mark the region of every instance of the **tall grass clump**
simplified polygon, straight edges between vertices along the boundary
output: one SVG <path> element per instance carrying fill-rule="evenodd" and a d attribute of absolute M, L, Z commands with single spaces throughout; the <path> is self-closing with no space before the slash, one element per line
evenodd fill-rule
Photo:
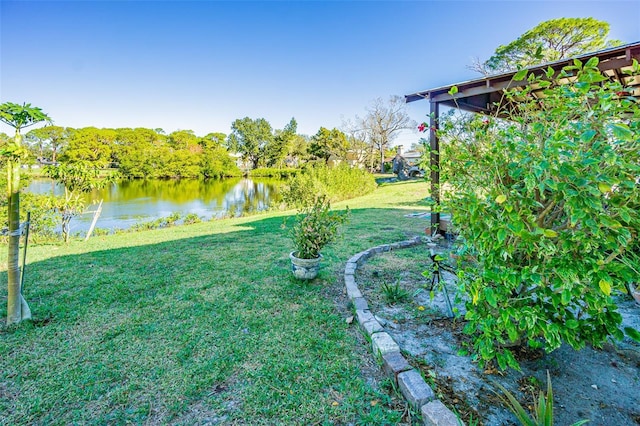
<path fill-rule="evenodd" d="M 351 168 L 345 163 L 332 168 L 322 165 L 308 166 L 289 180 L 283 194 L 283 200 L 290 207 L 302 207 L 310 204 L 319 196 L 326 196 L 330 201 L 334 202 L 349 199 L 368 194 L 374 190 L 376 186 L 374 176 L 362 169 Z"/>

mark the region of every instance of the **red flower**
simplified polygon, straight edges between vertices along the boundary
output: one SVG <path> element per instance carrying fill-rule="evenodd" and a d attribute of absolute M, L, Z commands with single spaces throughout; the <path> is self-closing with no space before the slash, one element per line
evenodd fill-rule
<path fill-rule="evenodd" d="M 418 127 L 419 132 L 425 132 L 426 128 L 426 124 L 425 123 L 421 123 Z"/>
<path fill-rule="evenodd" d="M 489 120 L 490 119 L 484 119 L 483 122 L 484 125 L 488 125 L 490 123 Z"/>

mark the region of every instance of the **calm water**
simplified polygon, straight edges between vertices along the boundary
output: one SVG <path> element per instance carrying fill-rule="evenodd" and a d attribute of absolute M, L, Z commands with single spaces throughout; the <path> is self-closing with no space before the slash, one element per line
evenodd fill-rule
<path fill-rule="evenodd" d="M 179 213 L 183 217 L 191 212 L 206 220 L 227 215 L 234 216 L 264 210 L 280 202 L 280 189 L 282 181 L 271 179 L 256 179 L 237 178 L 233 179 L 200 181 L 196 180 L 138 180 L 117 182 L 87 197 L 87 202 L 103 200 L 103 208 L 96 227 L 108 229 L 125 229 L 136 223 L 149 221 L 168 216 L 173 213 Z M 34 179 L 26 190 L 35 193 L 52 193 L 59 195 L 64 194 L 64 188 L 47 179 Z M 93 214 L 84 214 L 73 219 L 71 223 L 72 233 L 85 231 L 89 228 Z M 88 206 L 86 210 L 96 210 L 97 204 Z"/>

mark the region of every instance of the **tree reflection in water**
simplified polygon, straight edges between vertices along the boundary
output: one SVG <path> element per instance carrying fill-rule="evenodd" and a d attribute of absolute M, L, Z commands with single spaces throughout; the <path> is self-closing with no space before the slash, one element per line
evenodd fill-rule
<path fill-rule="evenodd" d="M 177 212 L 182 216 L 192 213 L 199 215 L 205 220 L 228 216 L 236 216 L 265 210 L 281 201 L 280 190 L 284 181 L 275 179 L 233 178 L 218 180 L 131 180 L 118 182 L 91 194 L 89 201 L 104 200 L 102 213 L 97 226 L 106 229 L 125 229 L 137 223 L 154 220 Z M 37 193 L 54 193 L 58 195 L 63 194 L 63 189 L 58 185 L 53 186 L 50 179 L 34 179 L 26 191 Z M 83 232 L 88 229 L 92 215 L 83 215 L 72 220 L 72 232 Z"/>

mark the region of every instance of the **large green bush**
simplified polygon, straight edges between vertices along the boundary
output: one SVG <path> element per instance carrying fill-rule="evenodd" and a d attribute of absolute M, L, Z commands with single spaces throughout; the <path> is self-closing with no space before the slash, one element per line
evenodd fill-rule
<path fill-rule="evenodd" d="M 309 206 L 319 196 L 327 196 L 331 202 L 353 198 L 367 194 L 373 191 L 376 185 L 373 175 L 364 170 L 352 168 L 345 164 L 341 164 L 335 167 L 329 167 L 325 165 L 316 164 L 312 166 L 308 166 L 289 180 L 288 184 L 283 193 L 283 199 L 289 207 L 299 207 Z"/>
<path fill-rule="evenodd" d="M 640 277 L 640 260 L 637 255 L 640 224 L 640 106 L 624 87 L 600 74 L 595 57 L 584 64 L 578 63 L 564 69 L 558 78 L 552 70 L 538 77 L 521 72 L 514 79 L 528 78 L 531 85 L 506 92 L 503 108 L 510 111 L 508 121 L 482 117 L 467 119 L 463 132 L 446 132 L 460 128 L 450 124 L 443 126 L 442 176 L 447 183 L 445 198 L 455 224 L 475 259 L 460 271 L 462 291 L 468 295 L 466 331 L 472 335 L 474 351 L 482 362 L 496 360 L 501 368 L 518 366 L 509 347 L 520 343 L 550 351 L 566 342 L 577 349 L 588 343 L 598 347 L 610 336 L 622 338 L 621 319 L 612 296 L 626 292 L 626 286 Z M 640 73 L 636 62 L 634 73 Z"/>

